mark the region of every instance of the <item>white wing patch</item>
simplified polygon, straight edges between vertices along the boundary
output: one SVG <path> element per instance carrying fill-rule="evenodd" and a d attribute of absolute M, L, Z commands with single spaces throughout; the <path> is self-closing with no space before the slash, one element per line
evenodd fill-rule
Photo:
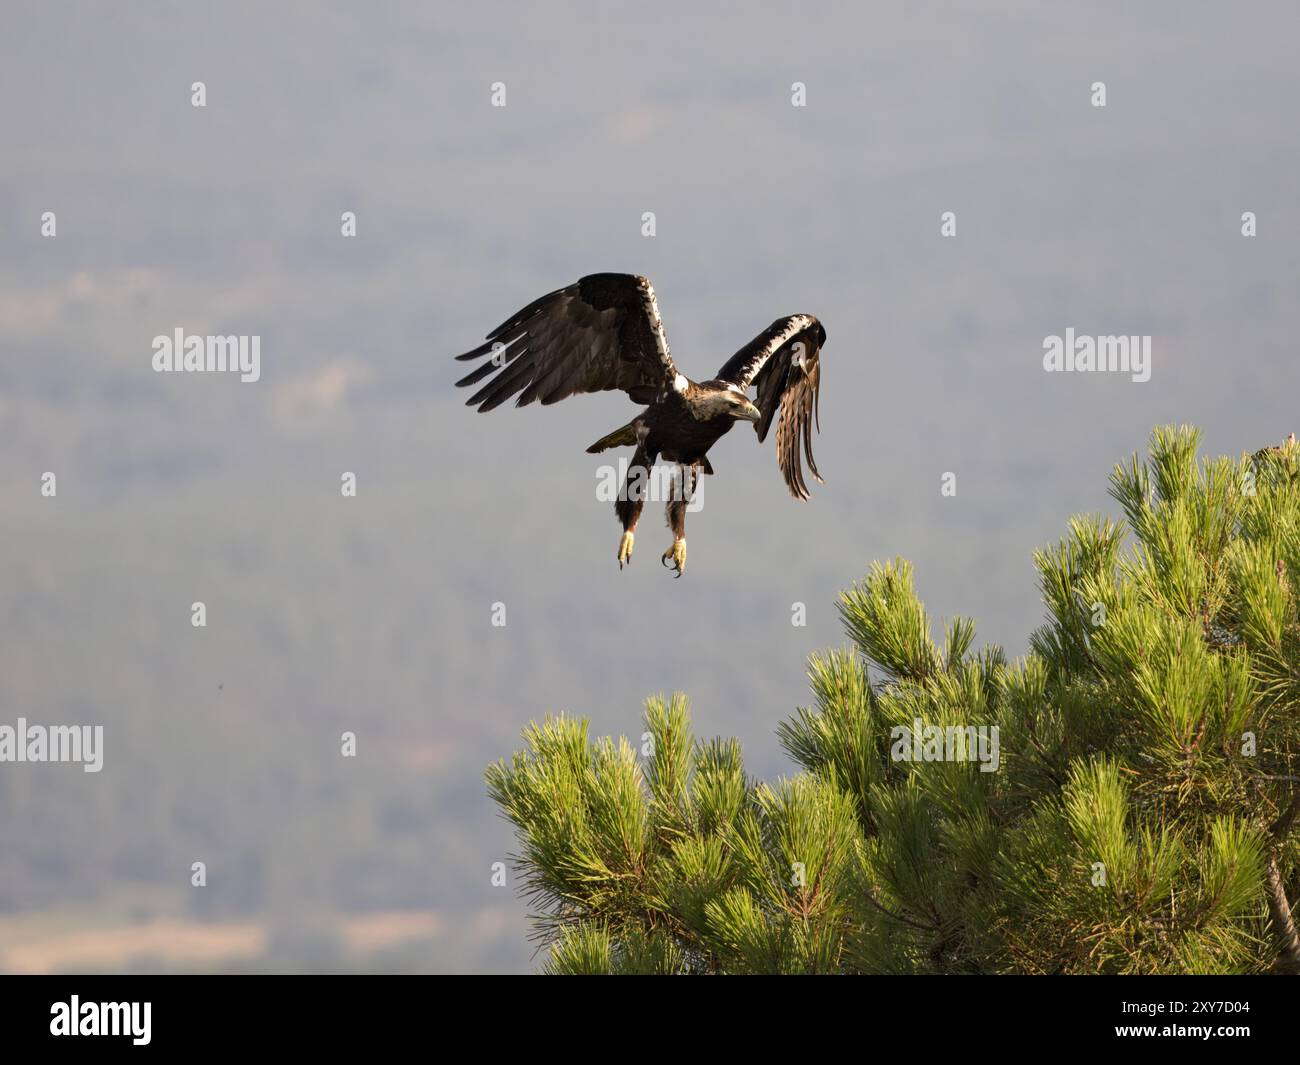
<path fill-rule="evenodd" d="M 791 317 L 783 331 L 772 338 L 767 347 L 769 354 L 779 351 L 793 336 L 811 325 L 812 319 L 806 315 L 797 315 Z"/>
<path fill-rule="evenodd" d="M 670 363 L 671 357 L 658 308 L 656 295 L 652 286 L 647 279 L 642 279 L 643 304 L 654 329 L 656 347 L 662 364 L 667 367 Z M 678 374 L 673 386 L 675 390 L 680 392 L 685 389 L 685 378 Z"/>

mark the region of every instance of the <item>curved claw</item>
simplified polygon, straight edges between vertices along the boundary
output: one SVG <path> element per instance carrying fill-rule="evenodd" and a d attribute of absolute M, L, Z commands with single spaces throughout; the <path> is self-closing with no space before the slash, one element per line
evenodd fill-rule
<path fill-rule="evenodd" d="M 630 565 L 631 558 L 634 544 L 634 534 L 629 531 L 625 531 L 622 536 L 620 542 L 617 556 L 620 570 L 626 565 Z"/>
<path fill-rule="evenodd" d="M 686 541 L 682 540 L 675 540 L 671 547 L 665 551 L 661 559 L 662 565 L 675 571 L 675 578 L 679 578 L 683 575 L 686 558 Z"/>

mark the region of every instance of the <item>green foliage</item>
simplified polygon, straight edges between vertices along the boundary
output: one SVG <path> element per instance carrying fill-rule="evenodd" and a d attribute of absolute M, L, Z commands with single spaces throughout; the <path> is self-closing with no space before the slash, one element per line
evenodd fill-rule
<path fill-rule="evenodd" d="M 955 618 L 937 645 L 906 561 L 879 564 L 840 598 L 839 609 L 852 648 L 813 655 L 808 668 L 813 704 L 778 726 L 779 742 L 802 772 L 769 786 L 746 778 L 736 742 L 695 740 L 683 696 L 647 702 L 647 749 L 588 739 L 586 721 L 555 717 L 525 732 L 526 750 L 486 771 L 490 793 L 518 831 L 523 869 L 554 973 L 1117 973 L 1298 971 L 1300 950 L 1289 903 L 1300 891 L 1300 653 L 1295 574 L 1300 573 L 1300 450 L 1292 440 L 1239 461 L 1198 461 L 1198 433 L 1183 426 L 1154 432 L 1148 458 L 1117 466 L 1110 485 L 1126 521 L 1074 518 L 1066 539 L 1034 556 L 1047 615 L 1024 659 L 1009 663 L 997 647 L 974 652 L 974 623 Z"/>

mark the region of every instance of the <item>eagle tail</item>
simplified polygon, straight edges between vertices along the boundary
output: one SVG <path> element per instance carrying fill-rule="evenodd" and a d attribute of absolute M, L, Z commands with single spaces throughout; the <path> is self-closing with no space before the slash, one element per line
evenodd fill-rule
<path fill-rule="evenodd" d="M 614 447 L 629 446 L 637 444 L 637 432 L 634 421 L 606 435 L 586 449 L 587 453 L 598 453 Z"/>

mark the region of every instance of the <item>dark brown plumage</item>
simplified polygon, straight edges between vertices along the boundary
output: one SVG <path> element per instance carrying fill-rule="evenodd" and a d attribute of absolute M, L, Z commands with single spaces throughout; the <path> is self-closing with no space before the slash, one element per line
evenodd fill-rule
<path fill-rule="evenodd" d="M 680 575 L 685 562 L 684 504 L 699 473 L 713 473 L 706 452 L 739 420 L 752 421 L 761 443 L 775 420 L 778 465 L 791 495 L 801 500 L 809 497 L 802 464 L 821 483 L 812 452 L 812 430 L 818 419 L 821 350 L 827 335 L 813 315 L 792 315 L 776 321 L 727 360 L 713 379 L 696 383 L 679 372 L 673 362 L 650 280 L 633 274 L 592 274 L 533 302 L 489 333 L 484 344 L 456 358 L 486 361 L 457 382 L 457 386 L 481 385 L 467 403 L 486 413 L 514 396 L 519 407 L 537 401 L 547 405 L 576 394 L 620 389 L 646 410 L 587 449 L 593 453 L 617 446 L 636 446 L 631 468 L 616 510 L 625 532 L 619 550 L 620 566 L 630 559 L 634 532 L 644 499 L 627 496 L 634 470 L 647 470 L 661 457 L 681 466 L 677 498 L 668 503 L 675 544 L 664 555 Z M 753 401 L 746 395 L 751 385 L 757 392 Z"/>

